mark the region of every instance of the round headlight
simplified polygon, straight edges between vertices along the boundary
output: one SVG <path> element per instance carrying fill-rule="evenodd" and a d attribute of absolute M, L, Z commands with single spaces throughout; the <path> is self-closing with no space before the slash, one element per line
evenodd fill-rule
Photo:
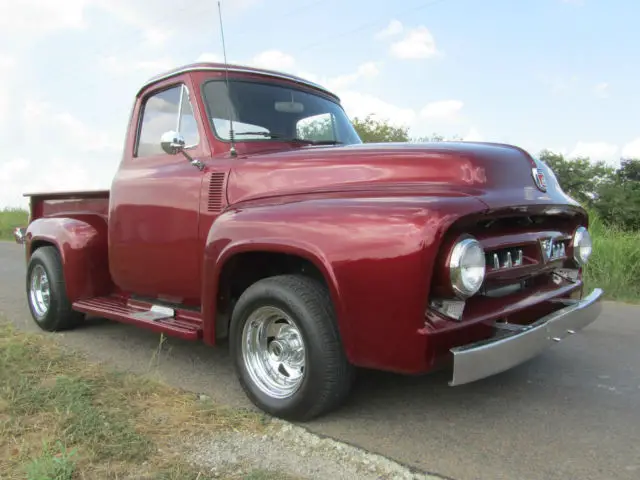
<path fill-rule="evenodd" d="M 592 252 L 592 241 L 590 235 L 585 227 L 581 226 L 576 230 L 573 241 L 573 256 L 576 262 L 580 265 L 586 264 Z"/>
<path fill-rule="evenodd" d="M 465 238 L 457 243 L 453 248 L 451 255 L 449 264 L 451 285 L 457 295 L 464 298 L 474 295 L 480 288 L 484 279 L 485 273 L 485 256 L 483 248 L 477 240 L 473 238 Z"/>

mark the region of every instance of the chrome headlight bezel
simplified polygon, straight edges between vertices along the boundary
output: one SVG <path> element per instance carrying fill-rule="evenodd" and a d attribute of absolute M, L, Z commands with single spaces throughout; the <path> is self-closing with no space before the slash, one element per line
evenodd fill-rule
<path fill-rule="evenodd" d="M 572 240 L 573 258 L 578 265 L 582 266 L 587 264 L 593 250 L 593 246 L 591 237 L 586 227 L 581 226 L 576 229 Z"/>
<path fill-rule="evenodd" d="M 472 296 L 479 291 L 483 284 L 486 272 L 486 268 L 485 253 L 479 241 L 470 236 L 467 236 L 456 242 L 451 251 L 448 264 L 450 282 L 454 293 L 459 297 L 464 299 Z M 476 269 L 473 275 L 469 275 L 468 268 L 472 268 Z"/>

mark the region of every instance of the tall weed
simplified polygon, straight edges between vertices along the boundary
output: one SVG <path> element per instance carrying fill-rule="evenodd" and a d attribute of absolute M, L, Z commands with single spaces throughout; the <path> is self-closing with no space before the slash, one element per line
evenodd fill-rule
<path fill-rule="evenodd" d="M 597 214 L 591 210 L 590 215 L 589 229 L 593 242 L 593 253 L 585 269 L 585 281 L 587 289 L 598 287 L 604 289 L 606 298 L 613 300 L 634 301 L 640 301 L 640 232 L 623 231 L 620 227 L 605 225 Z"/>

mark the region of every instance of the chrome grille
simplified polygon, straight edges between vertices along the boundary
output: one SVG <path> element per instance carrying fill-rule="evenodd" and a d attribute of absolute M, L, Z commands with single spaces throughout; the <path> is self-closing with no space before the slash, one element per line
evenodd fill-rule
<path fill-rule="evenodd" d="M 542 253 L 544 257 L 545 261 L 554 260 L 565 257 L 566 255 L 566 249 L 565 240 L 561 240 L 552 238 L 545 238 L 539 240 Z"/>
<path fill-rule="evenodd" d="M 494 271 L 515 267 L 523 265 L 524 259 L 523 249 L 519 248 L 507 248 L 485 254 L 485 256 L 487 269 Z"/>

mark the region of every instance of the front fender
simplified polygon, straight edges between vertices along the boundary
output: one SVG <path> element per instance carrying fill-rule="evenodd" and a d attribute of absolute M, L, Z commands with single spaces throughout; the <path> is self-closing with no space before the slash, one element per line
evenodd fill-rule
<path fill-rule="evenodd" d="M 105 220 L 92 216 L 87 216 L 83 218 L 47 217 L 35 220 L 27 227 L 25 235 L 25 248 L 27 261 L 36 249 L 46 245 L 52 245 L 56 247 L 61 257 L 67 296 L 71 302 L 85 298 L 106 295 L 111 291 L 112 286 L 108 266 L 107 225 Z"/>
<path fill-rule="evenodd" d="M 255 206 L 224 212 L 213 224 L 206 239 L 203 272 L 203 314 L 206 341 L 214 342 L 216 301 L 219 277 L 226 261 L 239 252 L 270 251 L 296 255 L 311 261 L 322 273 L 329 288 L 338 320 L 338 326 L 348 358 L 354 365 L 400 371 L 417 371 L 425 363 L 424 339 L 417 331 L 423 327 L 432 268 L 441 239 L 449 226 L 463 215 L 484 210 L 487 206 L 470 197 L 391 197 L 380 198 L 316 199 L 283 204 Z"/>

